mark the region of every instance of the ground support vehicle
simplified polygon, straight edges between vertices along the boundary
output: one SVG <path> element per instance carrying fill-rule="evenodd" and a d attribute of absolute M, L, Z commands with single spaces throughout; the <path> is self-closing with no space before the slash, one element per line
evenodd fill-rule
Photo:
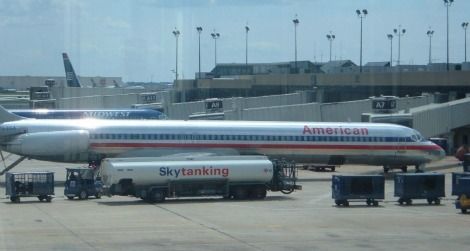
<path fill-rule="evenodd" d="M 433 202 L 437 205 L 440 204 L 441 200 L 440 198 L 445 197 L 445 175 L 441 173 L 400 173 L 395 175 L 394 180 L 394 188 L 395 186 L 394 195 L 395 197 L 399 197 L 398 202 L 401 206 L 405 203 L 407 205 L 411 205 L 413 199 L 426 199 L 430 206 Z"/>
<path fill-rule="evenodd" d="M 466 211 L 470 209 L 470 177 L 461 177 L 455 180 L 458 182 L 456 186 L 459 192 L 458 196 L 455 202 L 455 204 L 456 208 L 461 210 L 462 213 L 466 213 L 468 212 Z"/>
<path fill-rule="evenodd" d="M 45 201 L 49 202 L 52 200 L 54 193 L 54 172 L 23 172 L 25 173 L 8 172 L 5 177 L 6 195 L 10 198 L 11 202 L 19 203 L 21 197 L 37 197 L 41 201 Z"/>
<path fill-rule="evenodd" d="M 67 198 L 71 200 L 77 197 L 82 200 L 86 199 L 90 196 L 93 196 L 99 199 L 102 195 L 103 183 L 102 185 L 101 179 L 98 175 L 96 170 L 92 168 L 66 168 L 66 179 L 64 187 L 64 194 Z"/>
<path fill-rule="evenodd" d="M 332 180 L 332 198 L 334 199 L 337 206 L 343 206 L 348 207 L 350 201 L 365 201 L 368 206 L 379 206 L 379 200 L 384 200 L 384 189 L 385 179 L 383 175 L 333 175 Z"/>
<path fill-rule="evenodd" d="M 103 178 L 105 193 L 109 195 L 129 195 L 141 198 L 150 202 L 162 202 L 167 198 L 209 196 L 220 196 L 233 199 L 262 199 L 266 197 L 268 191 L 278 191 L 287 194 L 302 188 L 296 184 L 297 174 L 295 163 L 282 160 L 270 160 L 264 156 L 216 156 L 206 157 L 200 156 L 198 157 L 170 157 L 148 158 L 118 158 L 106 159 L 102 161 L 100 170 Z"/>

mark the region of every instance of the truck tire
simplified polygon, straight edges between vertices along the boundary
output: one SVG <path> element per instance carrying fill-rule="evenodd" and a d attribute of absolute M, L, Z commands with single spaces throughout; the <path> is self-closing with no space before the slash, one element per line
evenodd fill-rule
<path fill-rule="evenodd" d="M 81 192 L 80 190 L 79 199 L 82 200 L 88 199 L 88 194 L 85 190 L 82 190 Z"/>
<path fill-rule="evenodd" d="M 243 187 L 236 187 L 234 190 L 234 199 L 239 200 L 243 200 L 247 198 L 248 192 L 247 194 L 247 189 Z"/>
<path fill-rule="evenodd" d="M 149 196 L 148 197 L 150 202 L 153 203 L 160 203 L 165 201 L 165 194 L 163 190 L 159 189 L 153 189 L 153 190 L 149 192 Z"/>
<path fill-rule="evenodd" d="M 266 196 L 267 192 L 265 187 L 261 186 L 256 186 L 251 192 L 251 198 L 256 199 L 264 199 Z"/>

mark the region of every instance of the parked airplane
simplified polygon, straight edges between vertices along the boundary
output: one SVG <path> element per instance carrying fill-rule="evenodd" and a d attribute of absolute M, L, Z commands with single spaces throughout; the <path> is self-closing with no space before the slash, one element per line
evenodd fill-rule
<path fill-rule="evenodd" d="M 110 119 L 166 119 L 166 115 L 162 112 L 151 109 L 111 109 L 89 110 L 61 110 L 39 109 L 13 109 L 8 111 L 25 118 L 48 119 L 78 119 L 87 118 Z"/>
<path fill-rule="evenodd" d="M 423 167 L 425 163 L 443 158 L 445 153 L 439 146 L 423 138 L 419 132 L 403 126 L 388 124 L 360 123 L 277 122 L 231 121 L 186 121 L 164 120 L 98 120 L 94 119 L 66 120 L 25 119 L 11 113 L 0 107 L 0 149 L 27 158 L 61 162 L 95 162 L 107 157 L 152 156 L 159 156 L 178 153 L 203 153 L 223 155 L 237 154 L 246 155 L 266 155 L 273 158 L 282 157 L 304 163 L 355 163 L 377 165 L 414 165 L 418 168 Z"/>
<path fill-rule="evenodd" d="M 62 53 L 65 71 L 66 75 L 66 80 L 68 88 L 69 87 L 81 87 L 81 85 L 78 79 L 77 75 L 76 75 L 70 60 L 67 54 L 68 53 Z"/>

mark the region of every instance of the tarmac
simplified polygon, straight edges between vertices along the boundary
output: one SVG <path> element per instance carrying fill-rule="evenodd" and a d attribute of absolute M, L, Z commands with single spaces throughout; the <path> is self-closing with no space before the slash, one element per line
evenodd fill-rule
<path fill-rule="evenodd" d="M 4 187 L 0 185 L 0 250 L 215 250 L 396 250 L 467 250 L 470 245 L 470 214 L 461 214 L 454 205 L 455 196 L 451 196 L 451 172 L 462 172 L 462 166 L 452 156 L 428 166 L 427 170 L 446 173 L 446 196 L 440 205 L 428 205 L 425 200 L 414 200 L 412 206 L 400 206 L 393 194 L 393 176 L 398 170 L 386 175 L 385 200 L 376 207 L 369 207 L 363 202 L 352 202 L 350 207 L 336 207 L 331 196 L 331 174 L 361 174 L 382 173 L 382 167 L 350 165 L 341 166 L 334 172 L 315 172 L 307 170 L 299 170 L 299 183 L 304 189 L 289 195 L 270 192 L 265 200 L 231 201 L 218 198 L 172 199 L 160 204 L 148 204 L 137 198 L 118 196 L 84 200 L 67 200 L 63 194 L 63 188 L 60 184 L 65 178 L 65 167 L 74 167 L 78 165 L 26 160 L 12 171 L 18 172 L 36 170 L 55 172 L 56 181 L 55 198 L 49 203 L 40 201 L 35 198 L 22 198 L 21 203 L 12 203 L 5 195 Z"/>

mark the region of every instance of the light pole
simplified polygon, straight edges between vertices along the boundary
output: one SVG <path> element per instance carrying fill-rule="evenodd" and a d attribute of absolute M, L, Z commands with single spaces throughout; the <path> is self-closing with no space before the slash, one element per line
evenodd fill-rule
<path fill-rule="evenodd" d="M 396 36 L 398 36 L 398 57 L 397 64 L 399 67 L 400 63 L 401 49 L 401 36 L 403 36 L 404 35 L 406 31 L 405 29 L 401 29 L 401 25 L 399 25 L 399 28 L 393 30 Z"/>
<path fill-rule="evenodd" d="M 362 10 L 362 13 L 358 8 L 356 11 L 357 16 L 360 18 L 360 72 L 362 72 L 362 30 L 363 30 L 362 26 L 363 22 L 363 18 L 365 18 L 368 13 L 369 12 L 365 9 Z"/>
<path fill-rule="evenodd" d="M 218 32 L 217 34 L 214 28 L 214 32 L 210 34 L 214 40 L 214 63 L 216 67 L 217 61 L 217 40 L 220 36 L 220 35 Z"/>
<path fill-rule="evenodd" d="M 330 34 L 327 34 L 326 36 L 329 41 L 330 46 L 329 50 L 330 48 L 329 61 L 331 61 L 332 57 L 332 43 L 335 38 L 335 36 L 330 30 Z"/>
<path fill-rule="evenodd" d="M 393 58 L 392 48 L 393 44 L 393 35 L 391 34 L 387 34 L 387 37 L 390 41 L 390 67 L 392 67 L 393 61 L 392 62 Z"/>
<path fill-rule="evenodd" d="M 467 32 L 468 24 L 470 23 L 466 22 L 464 22 L 462 23 L 462 27 L 464 30 L 464 49 L 465 53 L 464 51 L 465 58 L 464 62 L 467 62 Z"/>
<path fill-rule="evenodd" d="M 432 62 L 432 37 L 434 33 L 434 30 L 428 30 L 426 33 L 429 38 L 429 64 L 433 63 Z"/>
<path fill-rule="evenodd" d="M 176 39 L 176 65 L 175 70 L 176 68 L 175 73 L 175 80 L 178 80 L 178 38 L 180 34 L 180 31 L 175 28 L 174 32 L 173 30 L 172 32 Z"/>
<path fill-rule="evenodd" d="M 295 73 L 297 73 L 297 27 L 299 23 L 299 21 L 297 17 L 297 16 L 296 14 L 296 18 L 292 20 L 294 24 L 294 37 L 295 53 Z"/>
<path fill-rule="evenodd" d="M 199 57 L 199 63 L 198 80 L 201 76 L 201 47 L 200 43 L 201 41 L 200 39 L 202 31 L 203 30 L 202 27 L 197 27 L 196 29 L 198 33 L 198 40 L 199 54 L 198 59 Z"/>
<path fill-rule="evenodd" d="M 447 57 L 446 66 L 448 72 L 450 68 L 449 67 L 449 8 L 452 4 L 455 1 L 453 0 L 443 0 L 446 7 L 447 17 L 446 15 L 447 21 L 446 20 L 447 26 Z"/>
<path fill-rule="evenodd" d="M 245 63 L 247 66 L 248 60 L 248 33 L 250 29 L 248 26 L 245 26 L 246 36 L 245 42 L 246 44 L 246 52 L 245 50 L 246 58 Z"/>

